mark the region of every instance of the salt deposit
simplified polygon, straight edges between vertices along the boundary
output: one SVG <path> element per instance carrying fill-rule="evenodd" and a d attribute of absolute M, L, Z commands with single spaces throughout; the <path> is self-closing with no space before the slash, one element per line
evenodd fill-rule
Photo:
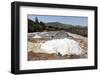
<path fill-rule="evenodd" d="M 42 37 L 36 34 L 34 37 L 31 38 L 42 38 Z"/>
<path fill-rule="evenodd" d="M 58 39 L 46 41 L 45 43 L 41 44 L 41 47 L 39 47 L 43 50 L 44 50 L 45 53 L 56 53 L 56 54 L 60 53 L 62 56 L 67 54 L 68 55 L 73 55 L 73 54 L 77 55 L 81 55 L 82 54 L 82 50 L 78 43 L 75 41 L 71 39 L 65 38 L 63 39 Z"/>

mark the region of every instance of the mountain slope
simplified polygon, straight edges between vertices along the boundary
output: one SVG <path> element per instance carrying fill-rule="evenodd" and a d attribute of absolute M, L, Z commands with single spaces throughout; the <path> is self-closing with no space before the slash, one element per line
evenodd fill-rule
<path fill-rule="evenodd" d="M 45 24 L 48 26 L 49 26 L 61 28 L 68 28 L 75 27 L 73 25 L 69 24 L 65 24 L 58 22 L 49 22 Z"/>

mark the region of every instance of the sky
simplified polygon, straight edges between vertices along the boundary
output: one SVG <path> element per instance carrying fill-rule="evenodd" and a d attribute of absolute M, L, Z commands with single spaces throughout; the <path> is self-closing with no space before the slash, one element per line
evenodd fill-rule
<path fill-rule="evenodd" d="M 58 22 L 66 24 L 71 24 L 75 26 L 77 25 L 82 26 L 87 26 L 88 24 L 88 17 L 84 17 L 74 16 L 57 16 L 43 15 L 28 15 L 28 18 L 34 21 L 37 16 L 38 20 L 46 23 L 49 22 Z"/>

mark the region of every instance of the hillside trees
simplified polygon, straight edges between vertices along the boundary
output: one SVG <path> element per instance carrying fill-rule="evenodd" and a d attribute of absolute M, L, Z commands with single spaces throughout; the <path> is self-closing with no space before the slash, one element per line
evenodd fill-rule
<path fill-rule="evenodd" d="M 36 17 L 34 21 L 30 19 L 28 19 L 28 33 L 33 32 L 37 32 L 50 31 L 61 31 L 62 30 L 67 32 L 71 32 L 72 33 L 81 35 L 87 37 L 88 35 L 88 27 L 86 26 L 83 27 L 79 25 L 73 26 L 75 25 L 67 24 L 63 24 L 59 22 L 53 22 L 45 23 L 42 21 L 38 21 L 40 20 Z"/>
<path fill-rule="evenodd" d="M 35 21 L 33 21 L 29 19 L 28 20 L 28 32 L 34 32 L 43 31 L 45 28 L 45 22 L 44 24 L 41 20 L 40 23 L 37 17 L 36 16 Z"/>

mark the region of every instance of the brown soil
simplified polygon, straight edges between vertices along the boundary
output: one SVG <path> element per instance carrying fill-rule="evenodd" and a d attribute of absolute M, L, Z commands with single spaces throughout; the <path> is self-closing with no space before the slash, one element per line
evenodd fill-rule
<path fill-rule="evenodd" d="M 54 54 L 40 53 L 28 52 L 28 59 L 29 61 L 34 60 L 53 60 L 66 59 L 74 59 L 85 58 L 87 57 L 75 55 L 69 55 L 71 56 L 67 55 L 61 56 L 60 54 L 58 55 Z"/>

